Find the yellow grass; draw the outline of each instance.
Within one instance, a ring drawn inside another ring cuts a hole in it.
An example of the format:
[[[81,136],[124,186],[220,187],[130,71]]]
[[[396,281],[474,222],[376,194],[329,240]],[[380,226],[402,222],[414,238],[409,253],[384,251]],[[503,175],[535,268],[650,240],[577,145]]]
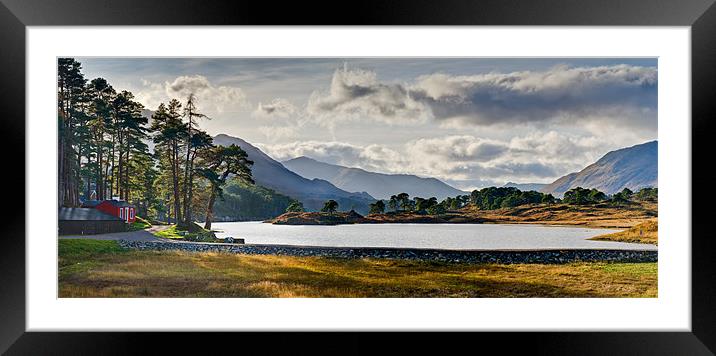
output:
[[[626,230],[610,234],[600,235],[590,239],[594,240],[617,241],[622,242],[647,243],[648,244],[658,244],[658,222],[656,219],[648,221],[636,225]]]
[[[465,213],[477,217],[481,217],[492,223],[520,223],[566,225],[574,225],[601,228],[629,228],[638,224],[655,218],[658,213],[657,203],[651,202],[635,202],[627,205],[616,206],[604,203],[593,205],[571,205],[565,204],[520,206],[512,208],[505,208],[493,210],[479,210],[472,207],[464,208]]]
[[[561,265],[519,264],[512,265],[443,263],[385,259],[342,259],[311,257],[240,255],[224,253],[196,253],[172,251],[126,251],[120,252],[61,256],[59,287],[59,297],[657,297],[657,263],[574,263]]]

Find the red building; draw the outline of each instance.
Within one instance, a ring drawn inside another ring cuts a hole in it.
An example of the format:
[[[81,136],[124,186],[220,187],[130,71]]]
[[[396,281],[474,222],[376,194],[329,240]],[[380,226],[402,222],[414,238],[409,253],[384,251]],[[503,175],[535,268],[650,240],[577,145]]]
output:
[[[125,201],[115,200],[105,200],[100,202],[94,201],[88,201],[83,204],[83,207],[92,207],[100,211],[111,215],[119,218],[123,220],[128,223],[135,222],[136,218],[136,214],[135,207]]]

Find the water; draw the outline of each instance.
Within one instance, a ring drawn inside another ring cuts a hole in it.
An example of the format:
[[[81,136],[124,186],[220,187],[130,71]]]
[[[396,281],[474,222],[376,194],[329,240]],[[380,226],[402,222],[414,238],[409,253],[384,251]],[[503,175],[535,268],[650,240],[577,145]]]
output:
[[[619,231],[615,230],[555,226],[491,224],[365,224],[326,226],[304,225],[276,225],[258,222],[225,222],[212,224],[212,228],[218,230],[217,237],[222,238],[228,236],[244,238],[246,244],[270,244],[341,247],[386,247],[425,248],[467,250],[492,249],[616,249],[657,250],[656,245],[587,240],[588,238],[603,234]]]

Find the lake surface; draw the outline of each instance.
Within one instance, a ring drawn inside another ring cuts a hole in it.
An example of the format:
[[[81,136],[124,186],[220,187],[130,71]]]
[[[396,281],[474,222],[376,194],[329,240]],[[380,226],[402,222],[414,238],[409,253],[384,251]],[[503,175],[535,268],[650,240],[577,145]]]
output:
[[[328,226],[302,225],[276,225],[259,222],[220,222],[212,224],[212,228],[220,231],[216,235],[221,238],[228,236],[244,238],[246,244],[269,244],[340,247],[389,247],[469,250],[492,249],[616,249],[657,250],[656,245],[587,240],[588,238],[603,234],[619,231],[615,230],[572,227],[533,225],[486,224],[363,224]]]

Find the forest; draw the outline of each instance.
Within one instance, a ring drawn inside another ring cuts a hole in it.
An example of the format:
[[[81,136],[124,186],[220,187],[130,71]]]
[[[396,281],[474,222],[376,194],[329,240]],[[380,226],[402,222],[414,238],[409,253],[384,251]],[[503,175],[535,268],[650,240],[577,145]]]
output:
[[[154,108],[145,108],[128,90],[117,91],[105,78],[86,79],[82,71],[81,63],[72,58],[59,58],[57,92],[58,106],[58,202],[60,207],[80,207],[85,200],[118,199],[128,201],[135,205],[140,216],[186,226],[195,221],[205,221],[205,228],[210,228],[217,202],[222,216],[268,217],[276,211],[283,211],[291,202],[289,198],[253,185],[251,170],[252,163],[244,150],[234,145],[226,147],[213,145],[211,136],[200,128],[200,123],[211,118],[201,112],[198,103],[200,99],[191,93],[185,98],[175,98]],[[224,201],[224,189],[227,185],[229,201]],[[237,198],[238,191],[250,193]]]

